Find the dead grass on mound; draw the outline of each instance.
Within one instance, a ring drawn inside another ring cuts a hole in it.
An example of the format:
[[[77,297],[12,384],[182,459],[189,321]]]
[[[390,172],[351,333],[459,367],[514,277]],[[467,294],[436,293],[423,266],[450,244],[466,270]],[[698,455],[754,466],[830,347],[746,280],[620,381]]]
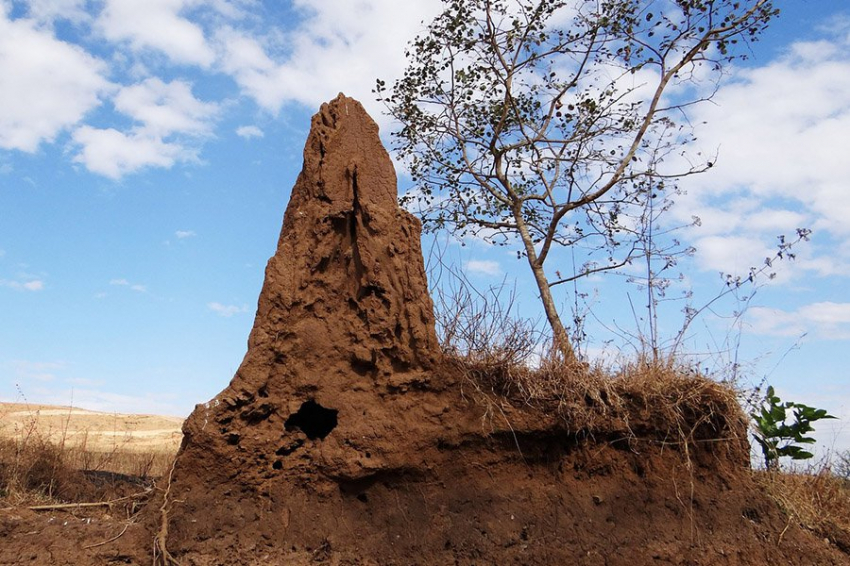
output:
[[[489,407],[504,408],[505,404],[557,415],[571,432],[593,435],[620,432],[625,429],[632,436],[657,442],[687,446],[703,442],[742,442],[746,435],[746,420],[733,388],[710,379],[673,360],[652,360],[643,358],[620,364],[614,369],[601,366],[567,366],[555,357],[547,358],[537,367],[511,362],[509,356],[475,356],[449,356],[448,363],[461,373],[480,401]]]
[[[582,364],[567,365],[554,349],[538,363],[540,345],[546,343],[547,332],[540,322],[515,315],[515,290],[501,286],[480,292],[460,274],[456,275],[448,292],[439,287],[435,292],[437,327],[445,360],[452,370],[460,373],[465,393],[471,393],[485,408],[485,421],[505,411],[507,405],[535,410],[541,414],[558,416],[564,426],[574,433],[593,436],[625,433],[631,436],[688,447],[696,443],[729,441],[736,452],[746,453],[747,420],[738,402],[737,392],[731,387],[712,380],[672,356],[667,358],[639,357],[610,366]]]
[[[850,553],[850,481],[834,475],[827,465],[821,465],[802,471],[789,472],[775,471],[759,471],[754,473],[755,482],[788,514],[789,522],[795,522],[839,547],[843,552]]]

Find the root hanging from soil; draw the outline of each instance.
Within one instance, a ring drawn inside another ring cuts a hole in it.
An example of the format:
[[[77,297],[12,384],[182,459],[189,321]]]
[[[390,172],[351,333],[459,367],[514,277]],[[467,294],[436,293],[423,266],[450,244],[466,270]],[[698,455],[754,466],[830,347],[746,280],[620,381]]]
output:
[[[87,545],[82,547],[83,550],[94,548],[108,544],[117,540],[126,532],[132,522],[133,521],[128,521],[123,528],[119,534],[111,538],[101,542]]]
[[[153,541],[153,566],[181,566],[180,562],[168,551],[167,546],[169,517],[168,516],[169,499],[176,459],[171,466],[163,496],[163,501],[160,510],[160,528]]]

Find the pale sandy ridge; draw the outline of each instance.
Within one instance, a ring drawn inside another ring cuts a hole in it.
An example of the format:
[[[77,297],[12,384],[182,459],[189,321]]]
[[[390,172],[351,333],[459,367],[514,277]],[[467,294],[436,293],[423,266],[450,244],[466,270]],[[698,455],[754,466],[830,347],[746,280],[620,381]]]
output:
[[[181,430],[183,419],[176,417],[141,414],[128,414],[97,412],[79,408],[15,403],[0,403],[0,438],[14,438],[20,440],[37,434],[41,439],[70,446],[85,446],[88,450],[106,452],[117,449],[134,452],[166,451],[175,452],[182,438]]]

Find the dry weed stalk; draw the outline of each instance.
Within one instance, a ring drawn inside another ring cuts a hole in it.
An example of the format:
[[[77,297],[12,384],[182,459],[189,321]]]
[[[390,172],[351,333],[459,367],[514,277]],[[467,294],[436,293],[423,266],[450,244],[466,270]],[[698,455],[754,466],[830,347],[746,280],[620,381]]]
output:
[[[14,506],[38,504],[53,505],[87,501],[93,498],[113,500],[125,494],[120,488],[128,478],[143,482],[166,473],[173,458],[173,452],[168,450],[136,452],[129,445],[129,438],[115,444],[106,451],[90,448],[88,430],[84,430],[73,439],[66,415],[57,435],[51,430],[41,430],[39,423],[39,411],[35,411],[21,424],[14,427],[12,438],[0,438],[0,499]]]

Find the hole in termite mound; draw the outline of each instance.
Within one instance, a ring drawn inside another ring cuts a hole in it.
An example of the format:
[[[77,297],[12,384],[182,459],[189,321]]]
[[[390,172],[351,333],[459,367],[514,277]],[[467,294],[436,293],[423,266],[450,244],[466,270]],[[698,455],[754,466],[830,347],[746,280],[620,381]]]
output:
[[[325,408],[313,400],[308,400],[302,404],[298,411],[290,416],[285,423],[286,431],[301,430],[310,440],[323,439],[338,425],[338,410]]]

